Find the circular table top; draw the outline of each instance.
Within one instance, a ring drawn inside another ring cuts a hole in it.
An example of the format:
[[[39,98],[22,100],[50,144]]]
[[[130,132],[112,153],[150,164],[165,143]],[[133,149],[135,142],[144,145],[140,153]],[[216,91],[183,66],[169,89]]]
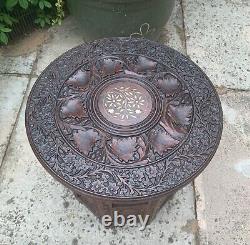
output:
[[[222,131],[222,112],[220,103],[217,93],[208,78],[195,63],[178,52],[166,46],[144,39],[111,38],[104,39],[81,45],[66,52],[50,64],[41,74],[33,87],[28,100],[26,110],[26,129],[30,143],[35,154],[44,167],[55,177],[67,186],[74,190],[82,193],[114,198],[139,198],[170,193],[187,184],[205,168],[213,156],[218,146]]]

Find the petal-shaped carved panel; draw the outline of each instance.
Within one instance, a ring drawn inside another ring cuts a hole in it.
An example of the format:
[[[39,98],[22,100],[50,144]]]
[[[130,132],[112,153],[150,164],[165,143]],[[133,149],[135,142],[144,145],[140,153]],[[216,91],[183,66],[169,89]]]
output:
[[[112,155],[120,161],[126,162],[127,163],[136,162],[140,162],[143,157],[145,156],[146,150],[146,145],[144,141],[141,137],[131,137],[121,138],[113,137],[110,144],[110,151]]]
[[[73,133],[73,137],[76,144],[79,150],[86,155],[90,154],[89,153],[92,149],[97,141],[100,140],[100,136],[99,135],[95,130],[91,129],[84,131],[83,130],[79,130]]]
[[[120,139],[116,138],[113,138],[112,141],[112,145],[111,145],[113,153],[120,159],[126,162],[133,160],[133,155],[136,150],[136,138],[124,138]]]
[[[82,118],[87,115],[83,107],[82,103],[80,99],[69,99],[61,108],[61,113],[63,118],[72,117],[78,118]]]
[[[173,121],[175,123],[179,125],[183,125],[183,126],[191,124],[190,123],[190,121],[192,113],[192,106],[180,105],[179,106],[169,105],[168,110],[168,114]]]
[[[179,92],[178,91],[180,87],[180,83],[177,78],[170,74],[162,74],[162,75],[158,77],[157,82],[158,87],[166,94],[169,95],[171,95],[177,92]]]
[[[89,83],[91,74],[90,71],[83,71],[79,70],[78,72],[67,80],[67,84],[71,85],[76,88],[86,89]]]
[[[122,71],[125,67],[124,68],[124,64],[121,60],[110,57],[111,58],[106,58],[98,60],[96,63],[94,67],[94,71],[95,70],[104,76],[118,73]]]
[[[179,142],[179,141],[173,138],[168,134],[165,132],[158,132],[156,133],[151,135],[150,140],[153,148],[155,152],[156,152],[161,155],[163,155],[166,151],[171,149],[175,147]]]
[[[143,72],[156,70],[155,69],[157,65],[157,62],[151,60],[145,57],[141,56],[139,56],[138,59],[138,63],[136,65],[134,70],[137,72]]]

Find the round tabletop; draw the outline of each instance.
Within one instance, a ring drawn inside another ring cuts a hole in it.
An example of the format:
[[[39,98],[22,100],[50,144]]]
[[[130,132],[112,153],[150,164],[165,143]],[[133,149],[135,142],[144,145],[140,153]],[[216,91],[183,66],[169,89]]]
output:
[[[32,149],[41,163],[50,173],[64,184],[74,190],[81,193],[110,198],[140,198],[151,197],[155,195],[170,194],[191,181],[208,165],[217,148],[222,134],[222,110],[218,96],[211,82],[198,66],[182,54],[164,45],[144,39],[111,38],[104,39],[81,45],[66,52],[50,64],[39,77],[33,87],[28,100],[26,110],[26,130]]]

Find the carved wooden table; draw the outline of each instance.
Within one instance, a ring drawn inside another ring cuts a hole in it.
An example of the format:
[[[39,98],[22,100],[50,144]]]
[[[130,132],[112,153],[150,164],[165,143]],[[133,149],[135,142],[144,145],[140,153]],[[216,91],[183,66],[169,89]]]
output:
[[[78,199],[99,217],[109,213],[112,217],[114,209],[125,215],[132,214],[151,215],[151,220],[159,208],[171,194],[190,182],[205,168],[215,153],[219,143],[222,131],[222,112],[220,102],[216,92],[208,78],[197,65],[178,52],[166,46],[147,40],[139,39],[113,38],[96,41],[76,47],[65,53],[49,65],[38,78],[29,97],[26,110],[26,130],[32,149],[39,160],[49,173],[73,191]]]

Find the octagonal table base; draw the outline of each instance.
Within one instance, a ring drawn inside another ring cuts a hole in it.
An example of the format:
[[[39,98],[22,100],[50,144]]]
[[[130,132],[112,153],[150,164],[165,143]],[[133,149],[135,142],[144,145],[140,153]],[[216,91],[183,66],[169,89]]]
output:
[[[134,215],[138,218],[139,214],[144,220],[147,214],[149,216],[148,223],[150,223],[155,217],[157,213],[165,203],[168,200],[172,198],[174,194],[167,195],[158,197],[149,198],[141,200],[111,200],[95,197],[91,197],[74,192],[75,197],[78,201],[86,206],[100,221],[104,215],[108,215],[112,217],[112,221],[114,221],[114,213],[116,210],[118,214],[124,216],[126,220],[129,215]],[[112,223],[111,227],[114,224]]]

